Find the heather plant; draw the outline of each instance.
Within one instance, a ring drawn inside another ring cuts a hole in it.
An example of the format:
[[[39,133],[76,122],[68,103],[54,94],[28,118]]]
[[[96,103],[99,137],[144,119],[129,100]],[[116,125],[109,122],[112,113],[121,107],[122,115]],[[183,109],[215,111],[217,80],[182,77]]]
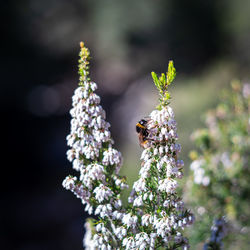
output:
[[[225,236],[225,249],[238,249],[242,247],[247,250],[249,243],[250,219],[249,200],[250,202],[250,170],[249,165],[250,143],[249,132],[250,126],[249,122],[250,94],[250,84],[243,84],[238,81],[232,81],[230,90],[223,90],[221,102],[214,110],[209,111],[206,115],[206,127],[198,130],[193,133],[191,137],[194,141],[197,147],[197,151],[193,151],[189,154],[192,160],[190,167],[192,174],[187,187],[187,199],[193,206],[196,217],[196,230],[192,232],[192,241],[197,243],[208,238],[208,225],[212,225],[212,220],[217,217],[217,221],[222,221],[223,215],[227,220],[228,233],[219,238],[220,240]],[[207,244],[207,249],[220,249],[218,244],[217,248],[212,248]]]
[[[204,244],[203,249],[204,250],[216,250],[223,249],[224,246],[223,239],[227,233],[227,228],[228,230],[227,223],[224,217],[222,217],[222,218],[214,220],[213,224],[211,228],[211,234],[208,242]]]
[[[167,89],[174,79],[176,72],[172,61],[169,61],[168,72],[159,77],[152,71],[153,80],[159,92],[159,105],[145,119],[146,125],[141,139],[143,150],[141,157],[141,166],[138,179],[133,185],[132,190],[128,198],[128,205],[122,204],[121,193],[123,189],[128,188],[125,177],[120,176],[119,172],[122,165],[122,154],[114,148],[114,143],[111,137],[109,129],[110,125],[105,119],[105,113],[100,104],[100,98],[95,92],[97,85],[89,79],[89,50],[81,43],[79,66],[79,73],[80,77],[79,86],[75,91],[72,99],[74,107],[70,110],[71,118],[71,130],[67,138],[67,143],[70,148],[67,152],[67,157],[72,163],[74,169],[79,172],[79,176],[67,176],[63,182],[63,186],[74,193],[82,202],[89,214],[95,215],[98,219],[89,218],[85,224],[86,233],[84,237],[84,248],[89,249],[176,249],[181,248],[186,250],[189,246],[188,239],[182,235],[185,227],[193,223],[194,217],[190,211],[186,209],[180,196],[177,192],[178,181],[183,175],[183,161],[178,159],[178,154],[182,147],[178,144],[177,125],[174,117],[174,113],[170,106],[170,95]]]

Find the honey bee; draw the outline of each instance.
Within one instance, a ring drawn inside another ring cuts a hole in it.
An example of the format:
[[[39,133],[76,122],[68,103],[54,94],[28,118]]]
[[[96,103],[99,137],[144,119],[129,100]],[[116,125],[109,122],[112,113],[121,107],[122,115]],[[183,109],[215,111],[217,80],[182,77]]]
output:
[[[146,148],[149,140],[151,140],[152,139],[148,138],[149,134],[149,129],[147,127],[150,122],[150,120],[148,119],[141,119],[136,125],[136,132],[138,133],[139,143],[141,147]]]

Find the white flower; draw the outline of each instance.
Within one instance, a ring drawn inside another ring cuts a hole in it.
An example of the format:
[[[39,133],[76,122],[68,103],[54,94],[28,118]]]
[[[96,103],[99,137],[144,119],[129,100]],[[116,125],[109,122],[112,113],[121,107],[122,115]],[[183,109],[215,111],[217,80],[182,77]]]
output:
[[[197,211],[199,215],[203,215],[206,211],[206,209],[205,208],[201,206],[202,207],[198,207],[197,210]]]
[[[168,193],[174,193],[178,185],[176,180],[175,180],[168,178],[166,179],[164,179],[159,181],[159,185],[158,189],[161,191],[164,191]]]
[[[73,164],[73,169],[74,169],[78,171],[79,171],[82,166],[82,162],[78,159],[74,159]]]
[[[231,168],[233,166],[233,162],[231,161],[230,156],[228,152],[223,152],[225,153],[222,153],[221,157],[221,161],[225,167],[226,168]]]
[[[143,205],[143,201],[141,196],[139,196],[134,200],[133,204],[135,207],[139,207]]]
[[[136,234],[135,237],[135,242],[136,248],[137,246],[140,250],[145,249],[146,249],[146,248],[150,242],[150,239],[147,233],[143,232]]]
[[[177,232],[177,234],[174,239],[176,241],[174,242],[178,244],[181,243],[183,241],[183,237],[180,232]]]
[[[167,131],[166,127],[162,127],[161,129],[161,133],[164,137],[167,133]]]
[[[90,82],[90,89],[91,87],[92,91],[95,91],[97,88],[97,84],[93,82]]]
[[[206,176],[202,179],[202,183],[204,186],[208,186],[210,182],[210,178],[207,176]]]
[[[151,112],[150,116],[152,120],[156,122],[157,121],[159,121],[159,117],[160,115],[158,110],[155,110]]]
[[[250,95],[250,84],[248,83],[244,83],[242,90],[242,95],[243,93],[244,98],[248,98]]]
[[[126,226],[127,224],[127,228],[131,227],[133,228],[135,227],[138,220],[137,216],[134,215],[133,217],[130,213],[126,214],[125,214],[122,219],[122,221]]]
[[[120,152],[119,152],[116,150],[110,147],[106,152],[105,150],[103,154],[103,158],[102,162],[104,165],[108,165],[111,164],[109,165],[117,164],[117,165],[121,164],[121,156]]]
[[[119,227],[115,229],[115,234],[118,238],[119,239],[121,240],[122,239],[127,235],[127,229],[124,227]]]
[[[122,244],[125,248],[127,250],[134,249],[135,247],[135,242],[133,237],[129,237],[128,239],[127,237],[123,239]]]
[[[103,218],[108,217],[110,216],[112,212],[112,208],[111,204],[106,204],[108,205],[98,205],[95,211],[95,215],[99,215],[97,214],[101,215],[99,216]]]
[[[146,214],[142,216],[142,223],[141,221],[142,226],[149,226],[147,225],[152,224],[153,220],[153,217],[149,214]]]
[[[154,155],[158,155],[158,149],[156,148],[154,148]]]
[[[116,199],[118,200],[115,200],[114,205],[115,208],[117,209],[121,207],[122,207],[122,201],[120,199]]]
[[[92,239],[91,227],[89,222],[86,222],[84,226],[85,226],[85,230],[86,230],[83,240],[83,244],[86,250],[95,250],[94,243]]]
[[[71,190],[74,190],[75,186],[75,182],[77,179],[78,178],[74,177],[69,176],[65,178],[62,184],[65,189],[73,191]]]
[[[95,228],[97,232],[101,232],[103,227],[104,227],[104,224],[102,223],[98,223],[100,224],[97,224]]]
[[[73,149],[71,149],[67,151],[67,158],[71,163],[75,157],[75,153]]]
[[[86,202],[82,202],[83,204],[87,203],[85,209],[85,211],[89,213],[90,214],[94,213],[93,212],[93,208],[90,204]]]
[[[166,235],[171,231],[171,227],[174,225],[175,221],[168,217],[162,217],[164,218],[156,219],[154,222],[154,226],[156,230],[157,234],[163,238],[165,238]]]
[[[202,166],[203,166],[205,162],[204,159],[200,159],[192,162],[190,166],[191,170],[193,170],[194,174],[194,182],[199,185],[208,186],[210,182],[210,178],[207,176],[205,176],[205,171]]]
[[[164,154],[164,148],[165,147],[161,146],[159,148],[159,154],[162,155]]]
[[[196,170],[200,168],[204,163],[204,160],[200,159],[202,160],[196,160],[192,162],[190,166],[191,170],[195,171]]]
[[[141,168],[139,173],[142,178],[145,178],[149,176],[149,172],[151,164],[151,162],[149,159],[148,161],[144,163],[143,167]]]
[[[150,236],[150,247],[149,245],[150,248],[148,249],[152,250],[155,249],[155,242],[157,235],[156,233],[151,233]]]
[[[146,180],[144,178],[140,178],[138,181],[134,182],[133,188],[136,192],[143,191],[147,191],[146,186]]]
[[[115,210],[112,214],[112,218],[114,219],[121,220],[123,217],[125,215],[117,210]]]
[[[113,194],[114,193],[110,190],[111,189],[107,187],[102,184],[99,185],[99,186],[94,189],[93,193],[97,194],[95,196],[98,201],[98,202],[102,202],[106,199],[107,201]]]
[[[151,156],[151,154],[148,149],[144,149],[141,155],[141,160],[147,161]]]

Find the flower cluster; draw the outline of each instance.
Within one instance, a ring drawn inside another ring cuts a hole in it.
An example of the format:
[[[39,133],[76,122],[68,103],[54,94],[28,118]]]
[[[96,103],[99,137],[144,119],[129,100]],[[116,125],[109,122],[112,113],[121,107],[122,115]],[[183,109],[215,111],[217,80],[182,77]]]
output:
[[[129,200],[133,207],[137,209],[137,213],[142,215],[140,219],[140,226],[143,230],[145,239],[144,243],[151,249],[155,249],[158,245],[175,249],[179,246],[188,247],[188,241],[182,234],[182,230],[187,226],[192,224],[194,220],[193,216],[188,210],[184,208],[184,204],[180,197],[178,197],[176,190],[178,186],[176,178],[182,178],[183,174],[183,168],[184,164],[182,160],[178,160],[178,154],[180,151],[180,146],[177,142],[178,137],[176,129],[176,123],[173,111],[168,105],[160,110],[155,110],[149,115],[148,128],[149,135],[147,144],[141,155],[142,165],[139,173],[140,177],[134,184]],[[131,246],[135,243],[135,247],[140,244],[136,237],[124,238],[125,243],[129,241]]]
[[[84,87],[81,86],[76,89],[73,98],[73,108],[69,111],[72,117],[71,124],[71,133],[67,136],[68,146],[72,147],[67,152],[68,159],[72,162],[74,169],[80,172],[79,182],[75,179],[77,178],[67,177],[63,183],[64,187],[74,192],[82,201],[82,203],[87,205],[89,214],[91,214],[93,201],[94,200],[100,203],[106,202],[110,204],[110,200],[117,192],[117,187],[112,191],[110,187],[119,179],[122,184],[122,179],[115,175],[111,176],[113,172],[118,173],[121,166],[122,160],[120,152],[113,148],[112,144],[113,144],[108,128],[110,127],[109,123],[105,121],[105,112],[99,104],[101,98],[94,93],[97,87],[96,83],[90,82],[85,82]],[[123,188],[126,187],[122,185],[119,187]],[[109,182],[107,179],[109,176]]]
[[[110,125],[105,119],[105,113],[100,104],[100,98],[95,92],[97,85],[88,78],[88,62],[89,52],[81,43],[80,61],[79,59],[80,86],[76,89],[72,99],[71,120],[71,131],[67,138],[67,143],[70,148],[67,152],[67,156],[73,167],[80,174],[79,178],[71,176],[65,178],[63,185],[66,189],[71,190],[83,203],[87,212],[98,216],[98,220],[90,220],[85,224],[86,232],[84,239],[85,249],[156,249],[163,246],[167,249],[188,248],[188,240],[183,236],[182,232],[185,227],[192,224],[194,220],[192,213],[184,207],[184,203],[178,195],[176,190],[178,186],[177,179],[183,177],[183,161],[178,159],[178,154],[182,147],[177,143],[177,129],[173,111],[168,105],[170,96],[166,89],[173,80],[175,75],[175,70],[171,61],[167,75],[162,74],[160,79],[153,73],[153,78],[161,96],[160,106],[150,114],[146,129],[148,138],[144,138],[145,143],[141,158],[142,162],[139,179],[134,184],[129,200],[129,205],[124,207],[120,198],[121,191],[128,187],[124,177],[118,176],[122,163],[121,153],[114,148],[109,129]]]
[[[194,161],[193,161],[190,166],[190,168],[194,173],[194,183],[198,184],[199,185],[208,186],[210,182],[210,177],[205,175],[205,171],[203,167],[202,167],[204,163],[205,163],[203,159],[199,159]]]
[[[216,218],[226,216],[228,220],[228,224],[231,228],[228,236],[225,240],[226,247],[231,246],[233,241],[236,245],[248,246],[248,240],[247,233],[250,229],[250,214],[248,206],[250,199],[246,195],[250,190],[249,148],[250,144],[249,135],[250,127],[249,118],[250,96],[250,84],[243,84],[237,81],[233,81],[231,85],[231,90],[223,90],[221,101],[215,109],[208,112],[206,116],[206,128],[200,129],[194,132],[191,137],[198,147],[199,151],[192,151],[190,155],[192,162],[190,167],[193,174],[187,187],[188,192],[186,192],[187,198],[194,207],[197,220],[200,226],[199,237],[204,240],[208,237],[207,230],[207,225],[212,223],[212,218]],[[198,239],[197,232],[193,231],[193,237]],[[200,208],[206,208],[205,215]],[[236,235],[242,235],[237,238]]]
[[[67,189],[72,191],[82,202],[85,206],[85,211],[91,214],[99,215],[102,220],[96,222],[96,231],[99,232],[98,228],[103,219],[110,220],[114,211],[119,211],[122,205],[120,197],[121,190],[127,187],[125,179],[119,176],[119,171],[122,164],[122,157],[120,152],[113,148],[113,141],[109,130],[110,124],[105,119],[105,113],[100,104],[100,97],[94,92],[97,88],[97,84],[85,77],[88,75],[88,60],[89,52],[82,44],[79,63],[80,81],[79,86],[75,91],[72,100],[73,107],[70,111],[71,118],[71,129],[70,133],[67,137],[67,143],[70,148],[67,152],[67,159],[72,162],[73,168],[81,173],[79,178],[71,176],[66,177],[62,185]],[[108,247],[111,236],[108,230],[112,226],[105,226],[108,228],[90,238],[96,247],[103,245]],[[88,231],[86,239],[88,243],[91,234]]]
[[[204,245],[203,250],[216,249],[222,249],[223,245],[222,239],[226,236],[227,232],[227,228],[226,221],[224,217],[222,217],[222,218],[214,220],[213,226],[211,228],[211,236],[209,242]]]

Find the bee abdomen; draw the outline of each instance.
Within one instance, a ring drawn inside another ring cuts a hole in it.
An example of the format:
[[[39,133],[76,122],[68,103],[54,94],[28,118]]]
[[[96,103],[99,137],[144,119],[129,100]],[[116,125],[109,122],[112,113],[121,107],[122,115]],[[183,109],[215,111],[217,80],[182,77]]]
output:
[[[142,131],[143,136],[147,137],[149,134],[147,130],[146,129]]]

